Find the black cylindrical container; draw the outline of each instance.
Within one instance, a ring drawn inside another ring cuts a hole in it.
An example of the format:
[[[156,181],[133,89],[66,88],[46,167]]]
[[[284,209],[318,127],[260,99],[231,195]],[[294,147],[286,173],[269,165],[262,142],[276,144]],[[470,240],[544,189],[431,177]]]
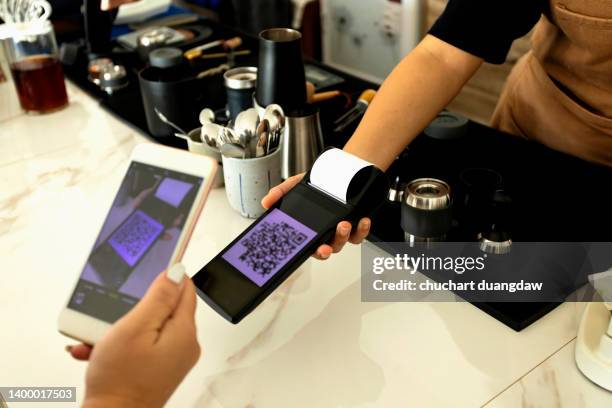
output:
[[[423,178],[409,182],[404,193],[401,212],[401,225],[405,235],[405,240],[411,244],[435,242],[444,240],[451,227],[452,217],[450,186],[443,181],[429,178]]]
[[[139,72],[139,80],[141,92],[148,128],[152,135],[159,138],[170,137],[177,131],[161,121],[155,112],[155,108],[165,115],[167,119],[186,130],[193,129],[199,125],[198,114],[203,107],[208,106],[205,96],[210,96],[211,100],[215,96],[223,95],[221,76],[199,79],[195,78],[190,70],[183,62],[182,53],[179,49],[167,47],[154,50],[149,56],[151,65]]]
[[[287,112],[300,107],[306,103],[305,73],[302,55],[301,42],[301,35],[297,30],[282,28],[274,28],[262,31],[259,35],[259,62],[256,98],[258,105],[264,107],[274,103],[278,104]]]
[[[105,11],[101,9],[101,0],[84,0],[82,10],[84,18],[84,24],[86,43],[86,47],[89,59],[96,59],[110,54],[112,49],[111,34],[114,19],[117,14],[117,10]]]
[[[503,179],[501,175],[492,169],[482,168],[470,168],[462,171],[459,177],[460,181],[456,196],[459,201],[458,206],[459,221],[464,232],[470,240],[478,239],[478,234],[485,232],[489,226],[493,223],[494,200],[496,192],[502,188]]]
[[[234,123],[238,114],[243,111],[253,107],[253,103],[252,96],[255,91],[257,80],[257,67],[239,67],[227,71],[224,75],[224,80],[227,96],[227,102],[229,114],[229,119]]]
[[[492,199],[490,217],[488,221],[488,226],[478,233],[477,237],[480,243],[480,249],[484,252],[497,255],[506,254],[510,252],[512,246],[511,229],[511,212],[512,198],[506,193],[500,190],[494,193]]]

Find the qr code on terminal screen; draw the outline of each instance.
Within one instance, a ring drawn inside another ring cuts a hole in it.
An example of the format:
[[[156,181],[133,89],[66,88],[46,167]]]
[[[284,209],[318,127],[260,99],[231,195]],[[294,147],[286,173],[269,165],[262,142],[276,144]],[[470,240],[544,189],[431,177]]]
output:
[[[295,253],[300,246],[308,237],[287,223],[282,221],[277,223],[264,221],[246,237],[239,243],[246,248],[246,251],[239,256],[240,261],[246,264],[256,273],[265,276],[271,273],[281,263]]]
[[[114,233],[110,241],[116,249],[128,260],[138,258],[147,248],[164,227],[159,223],[142,212],[138,211],[131,215],[124,225]]]

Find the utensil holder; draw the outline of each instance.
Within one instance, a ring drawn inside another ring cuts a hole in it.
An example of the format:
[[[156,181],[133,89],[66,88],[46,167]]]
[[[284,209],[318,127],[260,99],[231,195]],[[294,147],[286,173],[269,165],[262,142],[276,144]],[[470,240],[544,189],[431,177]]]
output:
[[[281,158],[280,149],[278,149],[271,154],[262,157],[249,159],[239,159],[222,156],[226,193],[230,206],[246,218],[256,218],[263,214],[266,210],[261,206],[261,201],[271,188],[277,185],[281,182]]]

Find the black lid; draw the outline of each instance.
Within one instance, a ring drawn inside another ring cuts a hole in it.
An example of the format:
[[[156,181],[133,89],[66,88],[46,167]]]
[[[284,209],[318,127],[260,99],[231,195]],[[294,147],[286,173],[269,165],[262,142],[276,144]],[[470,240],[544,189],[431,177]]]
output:
[[[151,66],[159,68],[168,68],[180,65],[183,61],[183,53],[180,49],[172,47],[164,47],[152,51],[149,55],[149,61]]]

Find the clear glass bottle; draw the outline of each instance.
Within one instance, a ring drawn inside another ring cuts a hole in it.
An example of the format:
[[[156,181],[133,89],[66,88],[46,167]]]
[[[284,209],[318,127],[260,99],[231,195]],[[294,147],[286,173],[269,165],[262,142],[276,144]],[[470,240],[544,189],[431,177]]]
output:
[[[62,68],[58,56],[58,51],[52,24],[48,20],[23,23],[5,24],[0,31],[0,37],[3,41],[6,56],[18,94],[21,106],[26,112],[39,113],[45,113],[57,110],[67,105],[68,101]]]

